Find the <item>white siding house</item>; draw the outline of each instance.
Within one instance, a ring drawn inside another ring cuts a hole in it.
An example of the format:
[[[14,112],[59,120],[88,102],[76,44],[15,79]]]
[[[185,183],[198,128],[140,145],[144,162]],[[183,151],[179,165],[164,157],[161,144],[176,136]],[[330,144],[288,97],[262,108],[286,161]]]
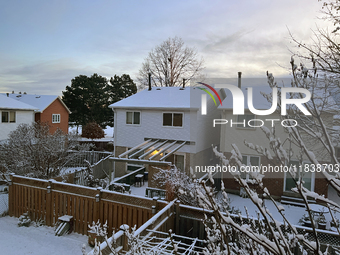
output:
[[[0,115],[1,119],[0,120],[0,141],[8,138],[9,133],[17,128],[21,124],[30,124],[34,122],[35,110],[39,110],[32,106],[18,101],[10,98],[4,95],[0,95]]]
[[[158,140],[160,141],[146,150],[150,150],[150,156],[158,152],[152,150],[163,142],[165,144],[157,149],[158,151],[173,142],[177,144],[169,148],[161,155],[165,155],[173,150],[176,145],[185,144],[173,153],[176,156],[170,156],[164,161],[170,161],[175,164],[183,170],[187,171],[196,165],[208,164],[212,159],[212,144],[218,145],[220,131],[219,127],[213,129],[213,118],[219,118],[220,112],[216,109],[219,104],[216,98],[216,104],[208,95],[207,104],[207,115],[201,115],[201,97],[205,92],[197,88],[191,87],[182,88],[176,87],[153,87],[151,90],[147,89],[111,105],[109,107],[113,109],[115,118],[114,121],[115,156],[117,157],[128,150],[150,139],[153,141]],[[121,163],[115,162],[115,176],[119,176],[125,174],[129,165],[134,164],[128,161]],[[223,92],[219,91],[221,97]]]

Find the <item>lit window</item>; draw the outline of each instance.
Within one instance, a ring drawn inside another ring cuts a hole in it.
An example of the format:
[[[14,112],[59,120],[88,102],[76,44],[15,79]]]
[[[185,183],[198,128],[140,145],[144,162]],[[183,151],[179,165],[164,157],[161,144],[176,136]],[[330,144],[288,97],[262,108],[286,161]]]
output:
[[[12,111],[3,111],[1,115],[2,124],[3,123],[15,123],[16,121],[16,112]]]
[[[237,127],[240,128],[255,128],[248,125],[248,121],[251,120],[255,119],[255,115],[253,114],[248,114],[244,115],[238,115],[237,118],[237,124],[238,122]],[[251,125],[255,125],[253,124],[251,123]]]
[[[52,123],[60,123],[60,114],[52,114]]]
[[[135,125],[139,125],[140,123],[140,112],[126,112],[126,124]]]
[[[182,127],[183,125],[183,114],[181,113],[163,113],[163,126],[169,126],[178,127]]]

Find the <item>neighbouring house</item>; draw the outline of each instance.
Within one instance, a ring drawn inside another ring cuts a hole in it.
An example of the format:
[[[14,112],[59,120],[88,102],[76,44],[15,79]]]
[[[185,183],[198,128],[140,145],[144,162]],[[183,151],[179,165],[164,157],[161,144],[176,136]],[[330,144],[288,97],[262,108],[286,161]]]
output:
[[[46,123],[50,126],[50,133],[54,133],[58,129],[62,130],[66,135],[68,132],[68,127],[69,117],[70,111],[59,96],[53,95],[39,95],[23,94],[7,93],[6,95],[10,98],[26,104],[31,105],[38,109],[35,114],[35,122]]]
[[[289,165],[299,165],[300,151],[299,147],[289,140],[289,133],[281,126],[280,114],[276,112],[266,116],[258,116],[250,112],[247,104],[245,104],[245,115],[233,115],[233,101],[232,94],[227,89],[226,97],[222,103],[218,108],[221,113],[221,119],[227,120],[229,123],[221,125],[220,145],[220,149],[228,159],[230,157],[233,149],[232,144],[236,144],[242,156],[242,163],[248,166],[277,166],[280,164],[274,159],[270,160],[261,154],[245,145],[244,141],[251,143],[255,146],[258,145],[264,148],[270,148],[269,144],[270,142],[260,127],[254,127],[262,124],[270,130],[272,129],[272,118],[280,121],[274,121],[276,135],[281,139],[283,149],[291,152]],[[272,195],[277,198],[283,200],[287,200],[291,203],[300,201],[291,190],[295,185],[293,180],[290,174],[283,171],[279,171],[274,173],[265,173],[263,180],[264,184]],[[297,175],[303,174],[303,179],[305,187],[320,194],[328,195],[328,187],[326,179],[319,173],[302,173],[298,172]],[[253,87],[253,100],[254,108],[260,110],[270,109],[272,104],[267,101],[260,92],[271,95],[272,91],[269,86]],[[227,192],[242,194],[242,190],[238,184],[230,173],[223,173],[223,179]],[[321,150],[317,143],[314,143],[313,151],[319,161],[330,163],[330,157]],[[247,102],[247,88],[252,84],[249,80],[246,86],[242,85],[242,90],[245,97],[245,102]],[[326,120],[333,121],[334,112],[323,113]],[[241,173],[242,177],[248,181],[252,178],[246,173]],[[304,157],[303,164],[310,164],[306,156]],[[309,140],[304,142],[312,145],[313,141]],[[248,125],[248,120],[253,120],[250,125]],[[275,154],[270,150],[271,156]]]
[[[0,94],[0,113],[1,117],[0,128],[0,141],[8,138],[9,133],[17,128],[21,124],[32,124],[35,119],[35,112],[39,109],[23,102],[18,102],[18,101],[4,95]]]
[[[218,145],[220,132],[219,127],[213,128],[213,119],[218,118],[220,114],[216,107],[219,105],[217,98],[215,103],[211,97],[207,96],[207,115],[201,115],[201,98],[206,92],[194,87],[151,87],[109,106],[114,112],[114,124],[115,122],[114,135],[115,157],[111,158],[115,161],[114,173],[114,177],[118,177],[124,175],[130,171],[144,165],[149,174],[149,180],[152,179],[153,174],[157,167],[169,167],[169,164],[173,164],[183,171],[189,172],[191,167],[207,165],[213,164],[214,158],[212,148],[212,144]],[[223,101],[224,95],[224,91],[220,89],[218,92]],[[198,177],[204,173],[196,173]]]

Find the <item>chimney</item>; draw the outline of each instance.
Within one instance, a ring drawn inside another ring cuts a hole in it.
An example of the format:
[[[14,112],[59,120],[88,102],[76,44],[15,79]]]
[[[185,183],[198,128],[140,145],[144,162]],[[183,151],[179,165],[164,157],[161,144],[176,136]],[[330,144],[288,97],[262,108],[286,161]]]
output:
[[[183,79],[183,85],[181,89],[180,87],[180,90],[184,90],[185,88],[185,83],[186,79]]]
[[[241,78],[242,72],[238,72],[238,88],[241,88]]]
[[[147,90],[151,91],[152,87],[151,89],[151,73],[148,73],[148,81],[149,89]]]
[[[9,93],[6,93],[7,97],[9,97]]]

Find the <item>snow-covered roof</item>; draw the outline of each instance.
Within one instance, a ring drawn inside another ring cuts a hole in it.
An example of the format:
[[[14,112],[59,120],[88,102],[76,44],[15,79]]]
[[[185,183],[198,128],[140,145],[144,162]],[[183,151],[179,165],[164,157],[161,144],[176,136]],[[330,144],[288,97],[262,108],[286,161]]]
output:
[[[18,101],[21,102],[31,105],[37,108],[38,108],[38,112],[42,112],[52,103],[57,99],[61,102],[68,112],[70,113],[70,111],[67,107],[63,102],[59,96],[55,95],[41,95],[21,94],[17,94],[11,93],[7,95],[9,96],[9,97]]]
[[[183,89],[179,87],[152,87],[151,90],[146,89],[131,96],[120,101],[110,105],[109,107],[115,109],[120,108],[129,109],[155,109],[153,108],[162,109],[199,109],[201,104],[201,94],[205,92],[198,89],[194,87],[187,87]]]
[[[0,94],[0,109],[4,109],[19,110],[29,110],[33,111],[34,110],[38,110],[38,108],[23,102],[18,101],[4,95]]]

